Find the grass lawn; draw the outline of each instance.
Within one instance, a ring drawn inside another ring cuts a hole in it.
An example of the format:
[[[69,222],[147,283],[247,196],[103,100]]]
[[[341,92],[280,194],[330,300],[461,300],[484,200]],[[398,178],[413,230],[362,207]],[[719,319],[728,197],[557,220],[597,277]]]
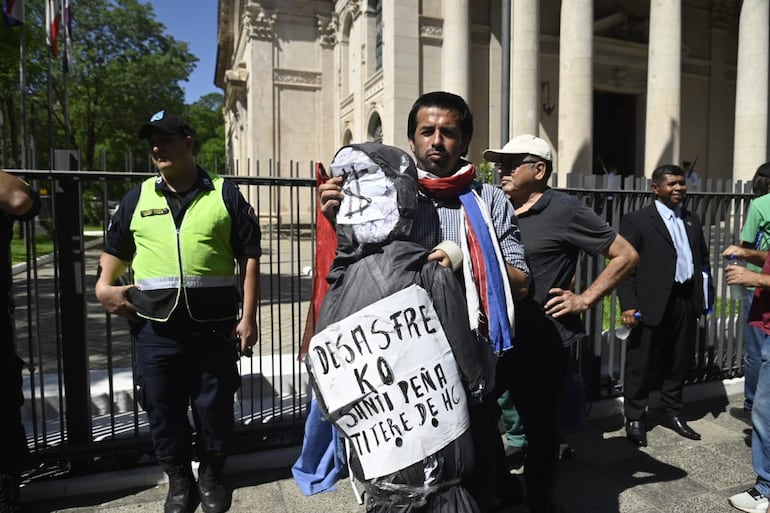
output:
[[[12,263],[15,264],[25,261],[26,253],[26,241],[23,239],[18,237],[18,230],[14,229],[14,237],[11,243],[11,247]],[[44,232],[36,232],[37,253],[37,257],[53,252],[53,243],[49,235]]]
[[[26,241],[19,237],[19,228],[15,224],[14,229],[14,236],[11,243],[12,264],[16,264],[25,261],[26,253]],[[39,257],[53,252],[53,242],[48,233],[41,229],[36,232],[37,256]],[[101,231],[103,227],[96,225],[92,226],[88,225],[84,227],[84,231]],[[85,237],[86,241],[94,239],[96,237]]]

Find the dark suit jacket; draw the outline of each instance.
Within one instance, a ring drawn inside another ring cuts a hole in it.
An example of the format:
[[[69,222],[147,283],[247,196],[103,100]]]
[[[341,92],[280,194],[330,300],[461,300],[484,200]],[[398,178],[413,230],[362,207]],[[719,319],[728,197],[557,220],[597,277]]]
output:
[[[622,310],[637,309],[642,313],[642,323],[647,326],[657,326],[662,319],[674,282],[676,263],[676,251],[674,243],[664,222],[654,204],[627,214],[622,219],[620,233],[634,246],[640,257],[638,265],[627,278],[620,283],[617,288]],[[683,217],[692,253],[694,266],[692,279],[693,283],[691,305],[696,318],[704,311],[703,280],[702,271],[706,271],[710,274],[707,245],[704,239],[700,220],[697,215],[683,208]]]

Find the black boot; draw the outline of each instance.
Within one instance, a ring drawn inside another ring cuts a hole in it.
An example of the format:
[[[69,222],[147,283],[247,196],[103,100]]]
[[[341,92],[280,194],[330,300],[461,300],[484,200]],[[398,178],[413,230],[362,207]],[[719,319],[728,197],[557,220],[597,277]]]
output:
[[[193,513],[198,504],[198,496],[194,478],[191,468],[190,463],[162,462],[161,464],[169,479],[169,488],[164,508],[164,513]]]
[[[19,504],[19,481],[18,476],[6,474],[0,474],[0,513],[19,513],[20,509]]]
[[[224,467],[225,456],[221,453],[207,452],[201,459],[198,475],[198,485],[202,509],[206,513],[223,513],[230,508],[231,501],[231,497],[230,493],[224,485],[222,481],[222,471]]]

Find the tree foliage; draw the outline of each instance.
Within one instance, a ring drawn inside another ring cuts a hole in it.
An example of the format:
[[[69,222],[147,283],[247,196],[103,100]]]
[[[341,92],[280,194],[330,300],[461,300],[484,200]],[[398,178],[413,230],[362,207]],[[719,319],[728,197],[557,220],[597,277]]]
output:
[[[197,161],[205,168],[210,171],[223,172],[225,152],[225,136],[222,112],[224,101],[223,95],[219,93],[209,93],[188,107],[186,118],[196,132]]]
[[[155,112],[162,109],[189,117],[190,124],[196,129],[202,152],[207,159],[224,158],[224,136],[221,94],[210,94],[190,106],[184,105],[184,93],[179,83],[188,79],[198,60],[189,50],[188,44],[177,40],[165,33],[165,26],[156,20],[152,6],[136,0],[80,0],[72,3],[72,59],[67,74],[62,69],[61,59],[65,52],[61,37],[59,43],[59,59],[54,59],[46,47],[43,2],[26,2],[25,49],[28,134],[26,147],[33,150],[28,167],[46,168],[50,166],[50,149],[74,149],[80,153],[80,168],[86,170],[148,170],[147,148],[137,137],[137,129]],[[21,151],[19,65],[20,28],[0,29],[0,133],[3,162],[6,167],[19,167]]]

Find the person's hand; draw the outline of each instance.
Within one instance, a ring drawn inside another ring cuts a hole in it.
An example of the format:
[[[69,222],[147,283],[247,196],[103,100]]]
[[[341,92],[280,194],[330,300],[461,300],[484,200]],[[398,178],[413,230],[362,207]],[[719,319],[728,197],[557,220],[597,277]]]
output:
[[[735,245],[730,245],[723,251],[722,256],[726,259],[730,259],[735,258],[744,260],[748,258],[750,254],[750,249],[741,246]]]
[[[549,295],[552,296],[545,304],[545,312],[555,318],[568,314],[579,314],[587,310],[589,306],[582,296],[571,291],[559,288],[553,288],[549,290]]]
[[[343,177],[333,177],[318,187],[318,192],[321,209],[322,214],[332,223],[335,221],[336,213],[344,195],[341,186],[343,182]]]
[[[748,287],[753,287],[757,285],[755,282],[755,277],[758,273],[752,271],[743,266],[735,265],[728,265],[725,270],[725,280],[730,285],[740,285]]]
[[[631,328],[635,326],[639,321],[640,316],[636,315],[639,310],[633,309],[622,311],[621,316],[621,322],[625,327]]]
[[[233,339],[239,340],[240,346],[240,351],[243,356],[251,357],[253,354],[253,346],[257,343],[258,337],[258,329],[256,319],[243,317],[236,326],[232,334]]]
[[[97,298],[107,312],[111,314],[123,316],[131,320],[139,320],[135,306],[127,299],[127,290],[138,287],[134,284],[116,286],[97,283],[95,290]]]
[[[427,260],[430,261],[437,261],[442,267],[452,268],[452,263],[448,255],[444,251],[440,250],[434,250],[428,255]]]

